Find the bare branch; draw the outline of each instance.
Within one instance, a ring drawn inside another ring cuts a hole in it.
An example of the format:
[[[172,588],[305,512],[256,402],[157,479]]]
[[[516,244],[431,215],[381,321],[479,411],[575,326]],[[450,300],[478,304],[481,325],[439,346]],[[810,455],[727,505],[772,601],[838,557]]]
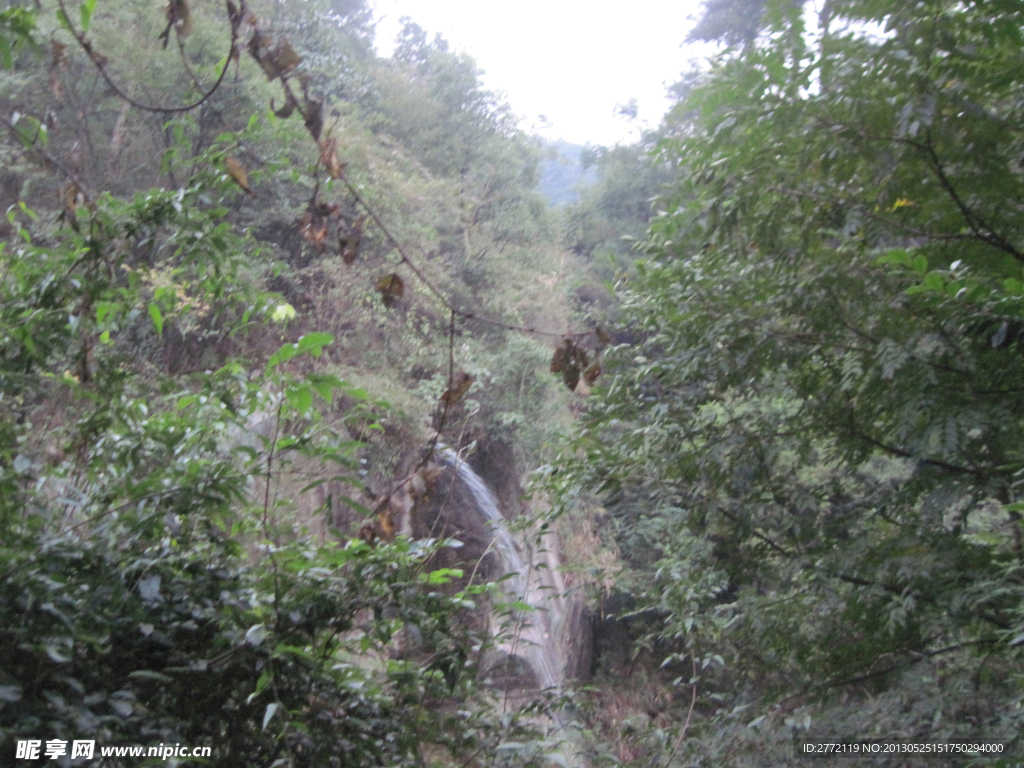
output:
[[[67,22],[67,28],[88,56],[102,77],[119,98],[144,111],[163,113],[182,113],[191,111],[202,105],[217,91],[224,80],[236,48],[238,37],[237,24],[231,23],[231,45],[220,74],[213,86],[195,101],[187,105],[175,107],[163,105],[149,105],[135,99],[125,92],[112,78],[106,70],[107,60],[95,51],[91,43],[84,34],[75,30],[70,21],[70,16],[66,9],[64,0],[57,0]]]

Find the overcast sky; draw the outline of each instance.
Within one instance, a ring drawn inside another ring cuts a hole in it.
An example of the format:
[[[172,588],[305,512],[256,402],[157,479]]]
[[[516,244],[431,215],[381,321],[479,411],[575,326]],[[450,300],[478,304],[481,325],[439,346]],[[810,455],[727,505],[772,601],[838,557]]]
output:
[[[514,111],[522,116],[522,128],[553,139],[563,138],[576,143],[609,145],[635,139],[638,125],[656,126],[669,105],[664,91],[702,50],[682,45],[699,12],[700,0],[643,0],[605,5],[587,0],[521,0],[500,3],[487,0],[376,0],[378,19],[377,48],[385,56],[391,52],[401,16],[409,16],[432,36],[439,32],[454,49],[470,54],[485,73],[482,80],[488,89],[504,92]],[[639,119],[635,124],[615,115],[617,105],[625,105],[634,97],[639,105]]]

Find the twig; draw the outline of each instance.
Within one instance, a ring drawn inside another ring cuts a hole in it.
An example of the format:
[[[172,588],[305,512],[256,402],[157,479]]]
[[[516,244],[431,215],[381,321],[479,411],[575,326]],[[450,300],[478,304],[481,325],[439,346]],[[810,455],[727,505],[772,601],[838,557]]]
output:
[[[940,158],[936,152],[929,132],[926,143],[919,147],[926,155],[938,180],[960,211],[964,219],[977,238],[1011,255],[1019,262],[1024,262],[1024,254],[1015,247],[964,202],[946,174]]]
[[[155,106],[140,102],[129,95],[121,88],[117,84],[106,71],[107,61],[94,51],[91,43],[84,34],[75,30],[70,21],[71,17],[66,8],[64,0],[57,0],[67,24],[67,28],[90,59],[109,87],[122,99],[135,107],[149,112],[168,113],[182,113],[191,111],[202,105],[217,91],[224,80],[237,45],[238,32],[236,23],[231,23],[231,44],[220,74],[213,86],[195,101],[187,105],[176,107],[159,105]]]
[[[691,657],[693,676],[694,678],[691,684],[692,694],[687,716],[676,741],[674,747],[665,764],[665,768],[669,768],[687,732],[694,709],[697,697],[698,685],[696,659]]]
[[[91,197],[77,175],[67,167],[51,153],[39,144],[37,135],[30,147],[70,180],[86,198],[88,201]],[[4,126],[8,128],[15,138],[21,141],[21,135],[14,123],[4,115],[0,113],[0,121]]]

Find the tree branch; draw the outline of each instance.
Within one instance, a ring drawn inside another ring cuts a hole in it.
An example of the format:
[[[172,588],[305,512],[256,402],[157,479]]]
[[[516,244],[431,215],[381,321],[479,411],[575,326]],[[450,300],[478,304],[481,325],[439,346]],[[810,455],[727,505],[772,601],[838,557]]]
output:
[[[213,86],[195,101],[185,106],[174,107],[161,105],[151,105],[140,102],[129,95],[113,80],[106,70],[107,60],[94,50],[91,43],[84,34],[75,30],[70,21],[71,16],[67,12],[64,0],[57,0],[67,22],[67,28],[90,59],[107,84],[118,97],[141,110],[160,113],[182,113],[191,111],[202,105],[217,91],[224,80],[236,48],[238,37],[238,24],[231,20],[231,45],[220,74]]]

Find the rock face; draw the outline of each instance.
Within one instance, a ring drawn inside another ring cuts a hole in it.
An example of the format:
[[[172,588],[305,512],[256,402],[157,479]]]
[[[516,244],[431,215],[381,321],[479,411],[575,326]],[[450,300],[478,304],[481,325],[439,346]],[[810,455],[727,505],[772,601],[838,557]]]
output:
[[[580,600],[568,598],[561,573],[557,538],[550,533],[529,541],[520,541],[510,532],[492,490],[464,459],[448,448],[438,456],[444,468],[429,497],[417,507],[411,522],[412,535],[418,538],[455,538],[464,546],[444,549],[437,555],[436,567],[460,567],[465,571],[462,587],[472,578],[474,583],[504,578],[505,606],[494,606],[488,619],[496,644],[482,666],[487,680],[497,687],[509,690],[559,688],[569,678],[583,676],[589,671],[590,624],[588,614]]]

